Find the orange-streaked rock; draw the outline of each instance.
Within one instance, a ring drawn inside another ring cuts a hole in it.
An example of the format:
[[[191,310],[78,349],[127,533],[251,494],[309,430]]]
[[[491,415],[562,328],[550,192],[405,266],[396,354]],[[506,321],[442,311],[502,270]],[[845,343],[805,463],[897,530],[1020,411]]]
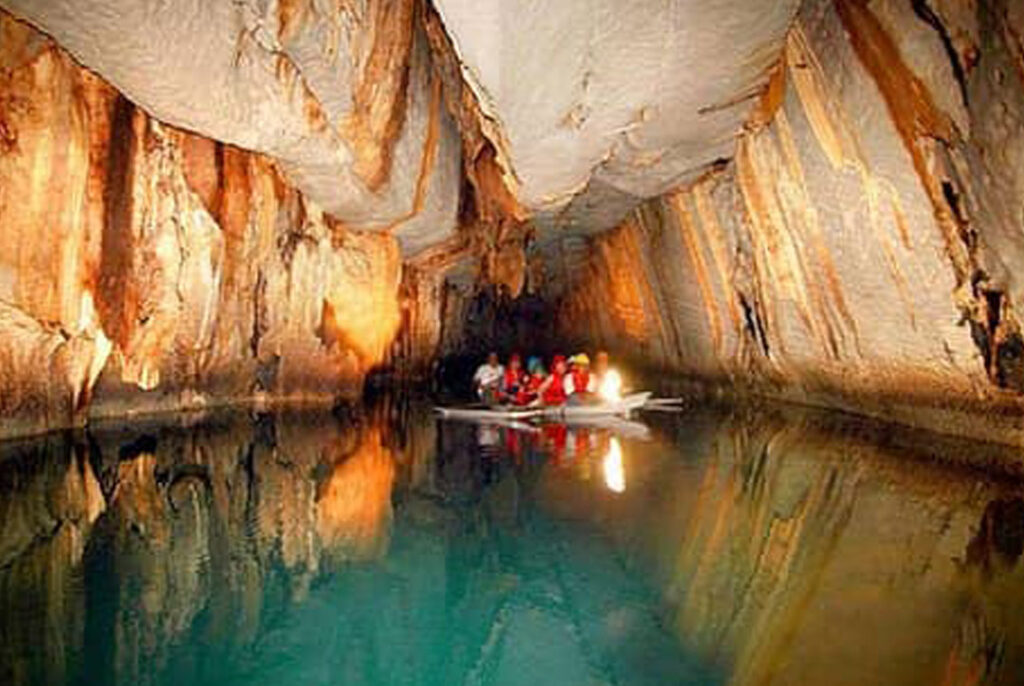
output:
[[[612,347],[641,365],[712,379],[798,400],[854,409],[905,422],[999,441],[1024,442],[1022,340],[1017,317],[1024,295],[1014,268],[1024,251],[1017,218],[1021,175],[1015,162],[1024,152],[1024,126],[995,123],[995,112],[1024,113],[1024,95],[992,84],[979,68],[965,71],[966,102],[933,92],[941,87],[958,93],[957,68],[935,64],[927,55],[945,55],[941,35],[902,4],[845,0],[807,4],[787,36],[781,74],[773,78],[748,129],[738,139],[734,159],[694,182],[638,208],[612,233],[594,238],[575,271],[548,260],[564,290],[561,320],[566,336]],[[976,10],[990,37],[976,62],[1007,74],[1016,48],[1005,36],[1013,18],[994,9]],[[638,307],[622,308],[623,296],[631,294]]]
[[[400,323],[399,299],[402,259],[397,238],[345,229],[292,187],[271,160],[163,125],[137,108],[31,28],[0,13],[3,34],[0,107],[4,145],[0,153],[0,335],[0,436],[62,427],[83,420],[89,413],[105,415],[281,397],[326,400],[359,393],[365,373],[385,360]]]

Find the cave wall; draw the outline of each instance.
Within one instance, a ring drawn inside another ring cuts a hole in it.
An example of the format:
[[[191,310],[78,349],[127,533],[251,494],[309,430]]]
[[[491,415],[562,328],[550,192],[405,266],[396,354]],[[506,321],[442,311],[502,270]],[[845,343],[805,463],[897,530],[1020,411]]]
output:
[[[1024,301],[1018,274],[1022,263],[1024,116],[1024,10],[1012,2],[914,4],[893,0],[807,1],[787,37],[783,58],[738,140],[734,159],[720,164],[698,181],[641,205],[610,233],[589,239],[580,256],[553,278],[561,293],[560,322],[566,339],[595,341],[647,366],[726,382],[797,400],[854,409],[896,420],[1001,440],[1024,441],[1020,415],[1024,377],[1019,317]]]
[[[603,221],[623,208],[579,178],[574,198],[549,206],[524,190],[523,146],[523,107],[465,71],[480,55],[459,3],[367,2],[357,8],[297,2],[160,12],[154,3],[132,4],[114,19],[116,3],[0,1],[56,38],[64,47],[0,10],[0,396],[0,436],[71,426],[95,417],[246,401],[355,399],[370,371],[401,379],[429,376],[444,356],[472,356],[493,345],[551,352],[557,344],[607,347],[639,367],[708,379],[744,389],[999,440],[1023,441],[1024,346],[1018,314],[1024,306],[1018,266],[1024,263],[1024,9],[1006,0],[971,3],[882,0],[813,0],[779,4],[764,35],[750,36],[759,67],[745,66],[701,116],[714,118],[707,155],[731,149],[732,155],[669,177],[687,183],[637,206],[609,233]],[[650,126],[665,134],[674,109],[652,107],[628,128],[594,172],[601,185],[615,172],[674,157],[675,139],[644,136]],[[591,141],[590,125],[569,117],[577,133],[559,133],[565,151]],[[629,205],[670,183],[661,170],[655,187],[611,193]],[[153,10],[142,37],[117,29],[137,13]],[[588,28],[585,40],[615,53],[618,39]],[[616,90],[595,75],[594,103]],[[737,135],[721,139],[724,123],[745,121]],[[638,11],[662,12],[657,3],[637,3]],[[151,75],[173,62],[164,82]],[[567,51],[549,46],[552,61]],[[595,27],[612,20],[604,9]]]
[[[72,425],[93,416],[196,407],[263,398],[322,399],[359,395],[366,372],[393,356],[392,343],[402,324],[403,310],[424,305],[404,302],[401,247],[395,235],[354,231],[328,215],[292,185],[271,159],[174,128],[149,116],[35,30],[0,11],[0,265],[0,435],[8,436]],[[428,356],[434,333],[428,330],[413,336]]]

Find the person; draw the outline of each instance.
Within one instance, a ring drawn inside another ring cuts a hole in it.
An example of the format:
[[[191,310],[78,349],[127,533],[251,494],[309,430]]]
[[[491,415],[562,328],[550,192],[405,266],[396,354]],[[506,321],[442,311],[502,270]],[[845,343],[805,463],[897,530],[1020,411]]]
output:
[[[516,354],[512,354],[509,359],[508,366],[505,370],[502,378],[501,393],[502,398],[507,401],[515,401],[519,394],[524,384],[524,374],[522,368],[520,355]]]
[[[479,399],[489,404],[496,404],[500,401],[501,385],[505,370],[499,362],[497,353],[492,351],[488,355],[486,362],[478,367],[473,377],[474,386]]]
[[[567,368],[565,356],[561,355],[555,355],[552,361],[552,371],[540,388],[540,393],[542,401],[545,405],[561,405],[565,403],[567,397],[565,390],[565,380]]]
[[[532,356],[527,359],[526,372],[523,376],[518,392],[513,399],[513,403],[519,406],[527,406],[532,404],[537,401],[540,395],[540,390],[545,380],[547,375],[540,358],[536,356]]]
[[[572,365],[570,373],[566,377],[564,383],[567,396],[577,401],[583,401],[590,392],[590,371],[589,367],[590,363],[589,357],[584,353],[579,353],[571,358]]]

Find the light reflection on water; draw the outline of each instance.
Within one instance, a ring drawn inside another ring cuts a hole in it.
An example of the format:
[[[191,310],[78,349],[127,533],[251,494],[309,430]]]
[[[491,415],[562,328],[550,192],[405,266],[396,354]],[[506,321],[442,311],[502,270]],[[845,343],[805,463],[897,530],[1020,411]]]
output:
[[[616,493],[621,493],[625,491],[626,485],[621,445],[617,436],[610,439],[609,447],[603,459],[603,466],[606,486],[612,491]]]
[[[807,416],[679,414],[605,426],[438,424],[424,408],[383,405],[343,418],[314,414],[219,417],[188,425],[134,425],[2,446],[0,456],[0,683],[7,684],[773,684],[1024,684],[1024,507],[1018,483],[925,461],[921,457],[960,458],[975,447],[913,436],[908,448],[887,432]]]

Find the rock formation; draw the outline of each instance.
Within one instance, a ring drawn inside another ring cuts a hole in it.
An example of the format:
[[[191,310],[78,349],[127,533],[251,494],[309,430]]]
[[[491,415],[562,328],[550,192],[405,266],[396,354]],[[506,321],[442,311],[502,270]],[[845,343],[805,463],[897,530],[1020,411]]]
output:
[[[576,248],[575,270],[566,270],[561,320],[569,332],[584,333],[619,351],[642,355],[649,364],[816,403],[837,405],[931,427],[1020,443],[1024,361],[1019,316],[1024,298],[1016,273],[1023,247],[1020,155],[1024,150],[1024,53],[1020,39],[1024,13],[1012,3],[982,2],[973,13],[953,4],[838,0],[834,2],[805,2],[789,31],[779,66],[737,142],[734,157],[693,182],[638,207],[613,231]],[[986,421],[956,419],[960,409],[988,414]]]
[[[0,158],[3,286],[0,302],[0,348],[5,434],[57,426],[80,419],[87,408],[99,415],[202,405],[258,395],[320,397],[360,393],[362,375],[385,359],[400,322],[401,253],[394,236],[350,230],[288,184],[270,159],[180,131],[149,117],[30,28],[3,16],[5,55],[3,125],[6,146]]]
[[[1024,442],[1024,336],[1020,322],[1024,296],[1017,274],[1024,263],[1024,10],[1010,0],[779,0],[757,3],[563,2],[542,11],[534,3],[457,0],[288,0],[190,4],[118,0],[0,0],[0,435],[9,436],[82,423],[94,417],[235,403],[356,398],[371,371],[397,380],[425,376],[444,354],[495,341],[470,341],[466,322],[481,291],[535,299],[545,309],[552,342],[605,346],[639,367],[1001,441]]]

